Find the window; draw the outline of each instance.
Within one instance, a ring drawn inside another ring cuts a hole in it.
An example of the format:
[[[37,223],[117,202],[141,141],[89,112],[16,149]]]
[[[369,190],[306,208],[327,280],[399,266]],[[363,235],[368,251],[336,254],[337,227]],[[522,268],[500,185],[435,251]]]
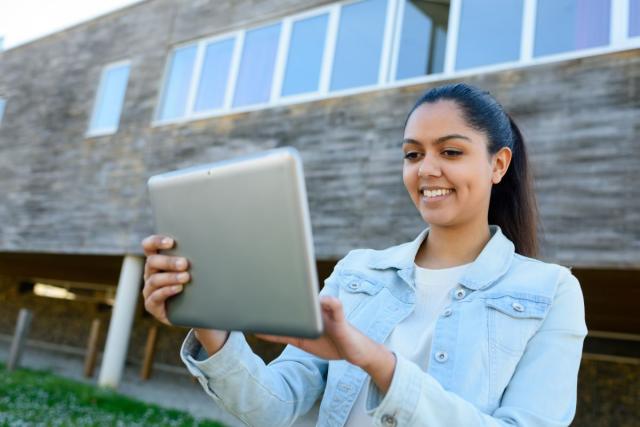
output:
[[[281,23],[248,31],[245,36],[243,51],[236,84],[233,106],[244,106],[268,102],[270,98],[275,63],[279,41]]]
[[[635,37],[640,36],[640,0],[629,0],[629,17],[628,26],[629,30],[628,33],[629,37]]]
[[[6,104],[6,100],[4,98],[0,98],[0,126],[2,123],[3,117]]]
[[[190,45],[178,49],[174,51],[169,65],[159,110],[157,115],[157,119],[162,120],[166,120],[178,118],[184,116],[187,108],[187,99],[192,77],[197,47],[197,45]]]
[[[604,46],[609,43],[610,25],[611,0],[538,0],[535,29],[534,57],[595,47]]]
[[[396,79],[404,79],[429,74],[442,72],[444,67],[444,61],[449,10],[449,5],[440,1],[404,0],[402,4],[402,28],[400,36],[398,57],[396,69]]]
[[[376,84],[378,80],[381,60],[386,18],[387,0],[364,0],[341,7],[340,18],[330,88],[333,91]]]
[[[461,8],[455,69],[466,69],[481,66],[519,60],[520,52],[523,17],[523,0],[463,0]]]
[[[89,135],[114,133],[118,128],[129,75],[130,63],[116,63],[108,66],[103,70],[97,92],[88,132]]]
[[[317,92],[319,88],[328,22],[328,13],[300,20],[293,24],[281,95],[286,96],[312,92]]]
[[[226,89],[228,85],[228,81],[230,68],[235,42],[235,38],[228,38],[223,40],[207,44],[203,62],[194,109],[197,112],[219,109],[224,106]]]

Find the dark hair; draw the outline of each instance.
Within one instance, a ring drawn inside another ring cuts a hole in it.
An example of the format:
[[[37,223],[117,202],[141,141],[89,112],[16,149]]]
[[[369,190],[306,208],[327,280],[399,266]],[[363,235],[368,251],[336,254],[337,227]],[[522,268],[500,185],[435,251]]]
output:
[[[503,146],[512,150],[512,159],[507,171],[500,183],[492,185],[488,218],[489,224],[499,225],[505,236],[514,243],[515,251],[524,256],[535,257],[538,253],[538,240],[537,236],[538,212],[524,140],[518,126],[497,100],[488,92],[464,83],[456,83],[433,88],[424,93],[408,114],[405,125],[412,113],[424,103],[434,103],[441,100],[449,100],[456,103],[469,126],[486,134],[488,141],[488,151],[490,155],[497,153]]]

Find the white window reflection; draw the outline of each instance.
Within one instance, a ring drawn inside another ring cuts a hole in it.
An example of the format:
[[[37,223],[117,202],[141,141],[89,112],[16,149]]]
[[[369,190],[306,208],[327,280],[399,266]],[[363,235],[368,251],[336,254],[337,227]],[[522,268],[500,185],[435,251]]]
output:
[[[233,103],[235,107],[264,103],[269,101],[280,34],[281,23],[249,31],[246,33]]]
[[[282,90],[282,96],[286,96],[311,92],[315,92],[319,89],[320,77],[328,23],[328,15],[327,13],[298,21],[293,24]]]
[[[534,57],[602,46],[609,44],[611,0],[537,0],[535,41],[534,46]]]
[[[128,80],[129,72],[129,63],[109,66],[103,70],[97,92],[92,115],[89,127],[89,134],[104,133],[108,133],[115,132],[118,128]]]
[[[330,88],[333,91],[376,84],[378,81],[384,36],[387,5],[387,0],[364,0],[341,7],[340,18]]]
[[[523,16],[523,0],[462,0],[456,60],[456,69],[463,69],[518,60],[520,56],[520,51]],[[492,13],[487,13],[488,9]]]
[[[449,2],[416,0],[404,0],[402,18],[402,28],[400,36],[397,66],[396,79],[402,79],[442,72],[444,67],[444,61],[449,11]]]

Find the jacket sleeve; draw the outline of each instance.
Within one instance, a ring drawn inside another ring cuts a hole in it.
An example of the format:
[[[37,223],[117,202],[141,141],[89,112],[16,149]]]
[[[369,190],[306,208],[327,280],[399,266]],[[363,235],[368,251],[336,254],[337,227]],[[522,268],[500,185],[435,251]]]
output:
[[[509,384],[504,392],[500,406],[491,414],[484,413],[475,406],[454,393],[445,390],[435,378],[422,370],[414,363],[397,354],[397,361],[391,384],[385,396],[381,396],[380,391],[370,379],[367,386],[366,405],[367,413],[372,416],[375,426],[419,426],[440,427],[461,426],[478,427],[518,426],[525,427],[552,427],[569,426],[575,414],[577,391],[577,378],[581,357],[583,341],[587,331],[584,319],[584,303],[578,280],[566,269],[560,282],[550,310],[539,330],[530,340]]]
[[[193,331],[189,331],[180,351],[181,359],[188,369],[198,380],[207,394],[221,407],[248,425],[253,426],[290,426],[300,416],[308,412],[325,389],[328,367],[328,361],[317,357],[294,346],[288,345],[279,357],[266,365],[261,358],[253,353],[242,333],[237,331],[230,332],[228,339],[220,350],[209,357],[194,336]],[[335,271],[326,281],[320,295],[337,295]]]

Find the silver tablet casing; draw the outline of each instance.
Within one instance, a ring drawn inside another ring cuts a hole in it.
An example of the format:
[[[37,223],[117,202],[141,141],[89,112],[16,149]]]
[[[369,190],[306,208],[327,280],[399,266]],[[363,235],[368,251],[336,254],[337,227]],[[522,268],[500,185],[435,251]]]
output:
[[[176,242],[175,248],[161,253],[186,257],[190,262],[191,282],[186,285],[184,291],[167,301],[168,318],[173,324],[182,326],[263,333],[313,338],[322,335],[322,323],[318,295],[319,291],[305,183],[300,155],[294,148],[286,147],[239,158],[156,175],[149,179],[148,186],[157,233],[173,237]]]

